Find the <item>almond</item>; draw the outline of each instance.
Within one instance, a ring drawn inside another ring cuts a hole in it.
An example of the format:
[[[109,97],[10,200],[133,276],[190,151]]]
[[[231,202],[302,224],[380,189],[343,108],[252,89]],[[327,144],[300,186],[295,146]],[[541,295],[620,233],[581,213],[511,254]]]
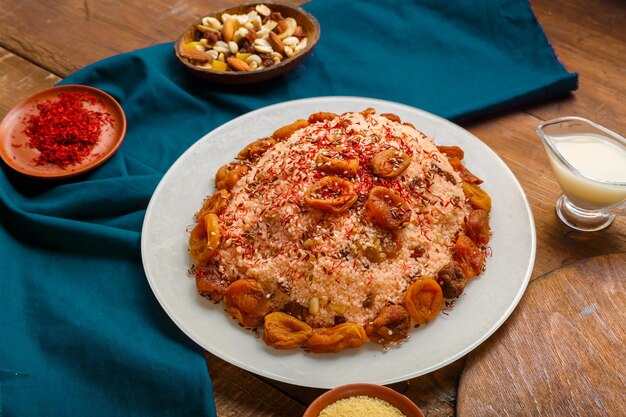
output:
[[[281,40],[276,33],[270,31],[268,40],[274,50],[282,55],[285,55],[285,51],[284,46]]]
[[[235,30],[235,21],[232,19],[228,19],[224,22],[222,30],[222,37],[225,42],[229,42],[232,41]]]
[[[202,62],[212,61],[213,57],[206,52],[193,48],[187,48],[180,46],[180,52],[183,57],[197,61]]]
[[[250,71],[250,67],[246,62],[235,57],[231,57],[233,56],[227,58],[227,62],[230,67],[235,71]]]

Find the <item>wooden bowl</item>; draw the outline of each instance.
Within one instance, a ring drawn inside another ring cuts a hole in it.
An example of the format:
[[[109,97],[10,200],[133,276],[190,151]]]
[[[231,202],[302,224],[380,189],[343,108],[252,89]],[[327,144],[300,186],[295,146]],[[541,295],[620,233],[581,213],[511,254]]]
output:
[[[298,6],[274,1],[248,3],[224,9],[202,17],[212,16],[219,20],[224,13],[233,14],[242,14],[249,11],[259,4],[265,4],[274,12],[280,12],[284,18],[292,17],[303,29],[308,39],[307,45],[303,50],[291,57],[285,59],[279,63],[262,69],[250,71],[218,71],[194,65],[181,55],[180,50],[181,46],[193,41],[197,30],[196,26],[203,20],[199,19],[190,26],[175,42],[174,49],[177,58],[186,69],[197,77],[221,84],[245,84],[261,82],[284,74],[296,67],[313,49],[319,40],[320,32],[320,26],[315,17]]]
[[[423,413],[413,402],[403,395],[390,388],[380,385],[372,384],[358,383],[345,385],[335,388],[323,394],[311,403],[304,413],[303,417],[318,417],[321,411],[330,404],[343,399],[355,396],[366,396],[380,399],[390,404],[395,407],[407,417],[424,417]]]

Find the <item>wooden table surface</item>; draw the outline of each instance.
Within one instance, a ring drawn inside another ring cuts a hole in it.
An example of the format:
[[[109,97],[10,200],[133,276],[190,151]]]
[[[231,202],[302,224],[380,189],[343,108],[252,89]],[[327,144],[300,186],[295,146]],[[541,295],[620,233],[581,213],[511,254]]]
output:
[[[461,124],[488,144],[507,164],[519,180],[531,204],[537,228],[537,256],[531,279],[535,279],[563,266],[594,256],[626,251],[626,217],[618,218],[607,230],[591,233],[580,233],[567,228],[555,217],[554,204],[560,192],[534,128],[543,121],[566,115],[575,115],[591,119],[617,132],[626,132],[626,4],[621,0],[531,0],[531,5],[559,58],[569,70],[580,74],[579,90],[568,96]],[[0,119],[21,100],[42,89],[49,87],[76,70],[105,57],[172,40],[196,17],[237,2],[233,0],[176,0],[172,1],[146,0],[139,2],[72,0],[45,2],[33,0],[0,0]],[[207,353],[207,360],[214,387],[219,416],[300,416],[309,402],[324,391],[293,386],[261,378],[232,366]],[[425,376],[391,386],[407,395],[431,417],[455,415],[456,392],[464,358],[448,366]]]

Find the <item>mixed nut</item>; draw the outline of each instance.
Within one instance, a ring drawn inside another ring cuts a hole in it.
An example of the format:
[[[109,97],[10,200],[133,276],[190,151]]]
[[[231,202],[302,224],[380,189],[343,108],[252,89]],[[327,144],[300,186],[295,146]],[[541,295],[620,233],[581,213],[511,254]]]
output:
[[[180,54],[194,65],[217,71],[251,71],[263,69],[277,64],[303,51],[308,43],[308,39],[303,29],[293,17],[283,17],[280,12],[275,12],[265,5],[259,4],[246,13],[242,14],[233,14],[223,13],[219,19],[211,16],[202,18],[201,23],[197,24],[193,40],[180,46]]]

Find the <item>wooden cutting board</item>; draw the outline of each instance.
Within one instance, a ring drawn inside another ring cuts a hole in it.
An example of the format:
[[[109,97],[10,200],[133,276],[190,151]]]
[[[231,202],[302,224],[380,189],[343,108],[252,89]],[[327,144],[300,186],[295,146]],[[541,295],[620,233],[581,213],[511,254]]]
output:
[[[460,381],[457,400],[457,417],[513,416],[626,416],[626,252],[588,259],[557,270],[537,279],[531,283],[519,305],[501,329],[468,356]]]

